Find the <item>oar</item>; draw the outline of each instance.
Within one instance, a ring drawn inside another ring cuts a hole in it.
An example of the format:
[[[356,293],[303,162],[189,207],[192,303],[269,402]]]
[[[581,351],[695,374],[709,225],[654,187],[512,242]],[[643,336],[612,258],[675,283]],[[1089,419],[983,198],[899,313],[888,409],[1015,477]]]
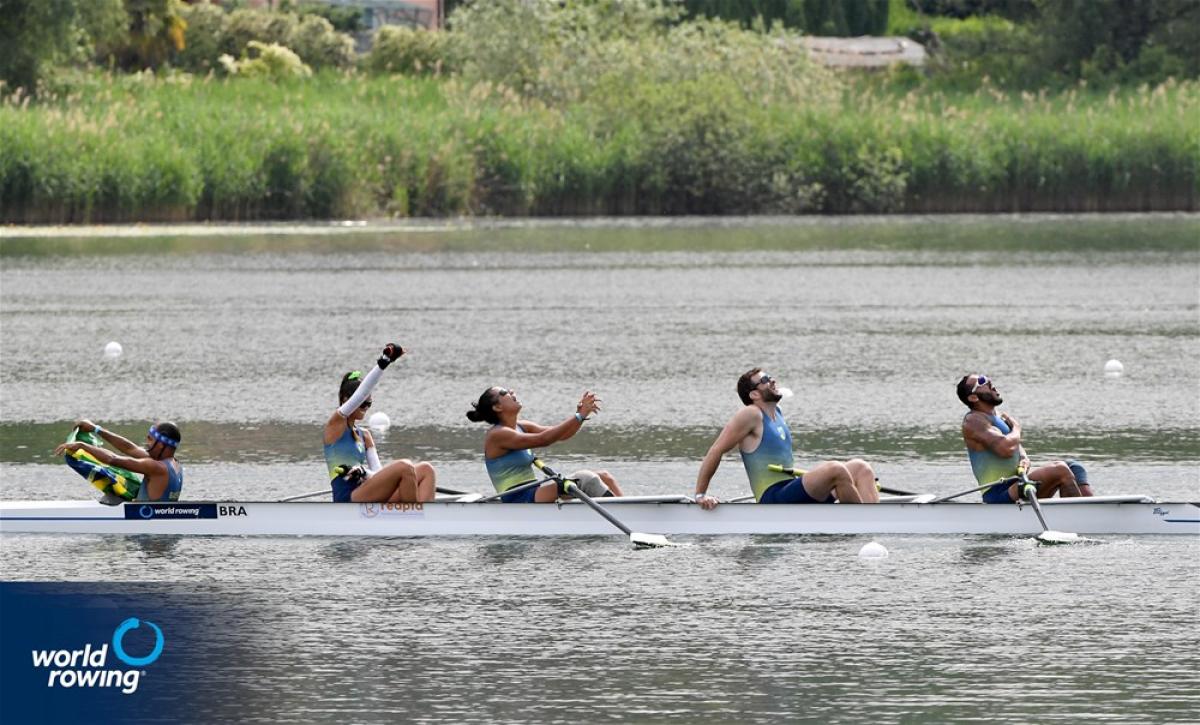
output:
[[[279,502],[288,502],[306,499],[324,495],[331,495],[332,491],[328,487],[320,490],[308,493],[280,499]],[[468,492],[440,487],[436,487],[436,492],[451,495],[466,495]]]
[[[947,501],[980,491],[1002,484],[1011,484],[1020,481],[1020,476],[1012,476],[1007,478],[1001,479],[991,482],[957,493],[936,498],[928,503],[938,503]]]
[[[791,467],[787,467],[777,464],[769,464],[768,469],[772,471],[785,473],[792,476],[803,476],[807,471]],[[915,496],[919,494],[886,487],[880,485],[878,477],[875,478],[877,490],[890,495],[907,496]]]
[[[551,479],[559,483],[569,493],[582,501],[600,515],[628,536],[635,548],[652,548],[657,547],[680,546],[661,535],[635,532],[606,510],[580,489],[576,483],[569,479],[565,479],[539,459],[535,459],[532,463]]]
[[[1020,474],[1019,492],[1029,500],[1044,531],[1036,537],[1039,542],[1050,544],[1065,544],[1079,541],[1079,536],[1075,533],[1063,532],[1050,529],[1047,524],[1037,497],[1037,487],[1035,483],[1026,477],[1025,471],[1021,469]]]
[[[533,480],[513,487],[505,491],[497,493],[476,499],[473,503],[483,503],[495,500],[507,495],[538,486],[554,480],[551,476],[538,480]]]

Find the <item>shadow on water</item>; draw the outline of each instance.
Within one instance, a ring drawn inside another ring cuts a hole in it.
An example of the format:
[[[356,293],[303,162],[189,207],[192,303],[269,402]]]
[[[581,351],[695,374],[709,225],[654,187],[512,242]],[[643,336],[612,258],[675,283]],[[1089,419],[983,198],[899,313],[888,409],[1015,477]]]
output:
[[[172,559],[184,538],[180,535],[136,535],[127,537],[125,540],[130,548],[138,550],[148,559]]]
[[[318,553],[322,559],[337,564],[350,564],[364,561],[371,552],[372,548],[369,541],[362,539],[343,539],[337,540],[319,548]]]
[[[504,565],[527,558],[533,548],[533,542],[529,540],[503,540],[484,544],[478,547],[478,558],[481,563],[491,565]]]
[[[973,565],[989,565],[1004,560],[1017,558],[1019,539],[1009,536],[1001,537],[993,536],[972,539],[959,549],[960,559],[964,564]]]

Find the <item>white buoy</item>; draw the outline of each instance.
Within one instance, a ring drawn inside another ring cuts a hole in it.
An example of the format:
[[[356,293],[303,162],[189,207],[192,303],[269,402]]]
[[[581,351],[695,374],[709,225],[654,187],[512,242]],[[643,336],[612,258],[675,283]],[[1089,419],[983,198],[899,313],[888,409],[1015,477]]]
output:
[[[119,358],[122,355],[123,351],[121,344],[115,341],[111,341],[104,347],[104,354],[106,358],[113,359]]]
[[[873,541],[863,545],[858,554],[859,558],[866,560],[877,560],[886,558],[889,554],[888,550],[882,545]]]
[[[1104,370],[1105,376],[1109,378],[1117,378],[1122,376],[1124,367],[1122,363],[1115,359],[1110,359],[1105,363]]]
[[[778,388],[778,392],[782,399],[786,399],[790,398],[794,396],[794,393],[791,388],[783,387]]]
[[[373,430],[379,431],[381,432],[387,430],[390,426],[390,417],[385,413],[380,411],[372,414],[368,420],[368,426]]]

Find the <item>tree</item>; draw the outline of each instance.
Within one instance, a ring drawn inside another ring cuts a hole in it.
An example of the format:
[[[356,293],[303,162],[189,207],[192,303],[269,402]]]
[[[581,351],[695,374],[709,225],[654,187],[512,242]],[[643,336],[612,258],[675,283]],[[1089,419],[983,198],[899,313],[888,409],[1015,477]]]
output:
[[[69,54],[73,48],[76,8],[74,0],[0,0],[0,63],[0,78],[10,89],[23,88],[28,92],[34,92],[47,67],[59,59]]]

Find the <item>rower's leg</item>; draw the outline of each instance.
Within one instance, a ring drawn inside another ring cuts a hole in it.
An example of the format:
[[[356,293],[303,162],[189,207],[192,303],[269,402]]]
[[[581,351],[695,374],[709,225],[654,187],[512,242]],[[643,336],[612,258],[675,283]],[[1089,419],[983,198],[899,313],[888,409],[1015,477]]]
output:
[[[845,503],[862,503],[862,499],[855,485],[853,477],[845,464],[834,461],[827,461],[804,473],[802,479],[802,485],[809,496],[818,501],[824,501],[832,491],[839,501]]]
[[[351,500],[355,502],[384,502],[415,501],[415,474],[411,462],[403,459],[391,463],[381,469],[352,491]],[[406,488],[410,498],[401,498]]]
[[[1073,474],[1065,462],[1057,461],[1050,464],[1033,469],[1028,472],[1028,478],[1038,484],[1038,498],[1050,498],[1057,492],[1060,497],[1075,497],[1081,495]]]
[[[606,470],[595,471],[599,477],[605,484],[613,495],[619,497],[624,495],[613,476]]]
[[[1088,481],[1088,476],[1086,470],[1079,462],[1069,459],[1066,463],[1075,479],[1077,485],[1081,496],[1090,497],[1095,494]]]
[[[534,498],[535,503],[554,503],[558,498],[558,484],[555,482],[548,482],[537,487]]]
[[[863,503],[877,503],[879,499],[879,494],[876,484],[874,471],[868,463],[861,459],[852,459],[845,464],[851,475]]]
[[[433,501],[436,493],[436,472],[433,466],[427,462],[422,462],[415,465],[416,491],[417,501],[424,502]]]
[[[399,476],[395,490],[388,500],[390,502],[419,502],[418,493],[416,467],[410,459],[400,459],[389,466],[396,466],[399,473]]]

